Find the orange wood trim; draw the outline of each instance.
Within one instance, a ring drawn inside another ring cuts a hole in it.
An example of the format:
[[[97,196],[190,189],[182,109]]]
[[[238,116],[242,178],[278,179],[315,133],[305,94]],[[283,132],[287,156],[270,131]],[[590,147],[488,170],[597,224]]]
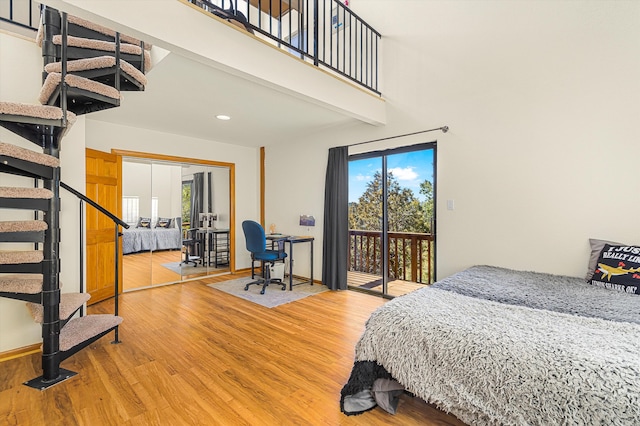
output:
[[[117,216],[122,219],[122,156],[118,155],[116,157],[116,169],[117,185],[116,189],[117,193]],[[123,280],[124,282],[123,273],[123,238],[118,238],[116,242],[118,245],[118,259],[115,260],[119,262],[118,267],[118,294],[123,294]],[[122,232],[122,227],[119,226],[119,232]]]
[[[122,177],[121,173],[122,161],[122,157],[133,157],[164,161],[219,167],[225,167],[229,169],[230,191],[230,233],[229,237],[232,248],[230,252],[229,266],[231,274],[235,272],[235,237],[236,233],[235,226],[235,221],[236,211],[235,206],[236,202],[235,197],[235,163],[175,156],[153,153],[125,150],[112,148],[110,153],[118,155],[118,178],[120,191],[122,186]],[[121,210],[122,197],[120,193],[119,202],[119,210]]]
[[[0,363],[6,361],[17,358],[41,352],[41,344],[40,343],[22,347],[18,348],[4,352],[0,353]]]
[[[265,147],[260,147],[260,222],[264,228],[265,226]]]
[[[229,183],[230,205],[230,228],[229,241],[231,245],[232,250],[230,250],[229,267],[231,273],[235,273],[235,242],[236,228],[235,223],[236,213],[235,208],[236,204],[235,193],[235,164],[230,162],[229,171]]]
[[[111,153],[123,156],[127,156],[151,159],[165,161],[188,163],[224,167],[230,167],[235,166],[235,163],[230,163],[217,161],[183,157],[152,153],[116,149],[112,149]]]

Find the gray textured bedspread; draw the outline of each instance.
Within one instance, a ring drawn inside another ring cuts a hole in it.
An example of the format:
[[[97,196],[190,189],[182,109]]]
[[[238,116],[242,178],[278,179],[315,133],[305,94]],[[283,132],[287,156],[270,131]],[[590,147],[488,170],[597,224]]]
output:
[[[481,266],[474,267],[441,281],[437,284],[392,300],[373,312],[356,347],[355,363],[349,380],[341,392],[341,409],[347,414],[358,414],[358,403],[377,378],[393,377],[411,393],[472,425],[640,425],[640,326],[637,322],[640,297],[589,286],[579,279]]]
[[[177,228],[155,228],[151,229],[145,228],[130,228],[123,231],[123,254],[133,253],[142,251],[157,250],[181,249],[182,245],[182,237],[181,230]]]
[[[450,291],[465,295],[504,303],[604,319],[631,322],[640,324],[640,297],[591,285],[581,278],[512,270],[489,266],[475,266],[435,283],[432,287]]]

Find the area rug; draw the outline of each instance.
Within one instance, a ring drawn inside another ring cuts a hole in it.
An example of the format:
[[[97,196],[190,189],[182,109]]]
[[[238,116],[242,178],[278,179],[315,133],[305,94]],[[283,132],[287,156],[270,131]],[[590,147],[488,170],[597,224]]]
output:
[[[262,286],[252,285],[246,292],[244,289],[245,285],[255,280],[248,277],[207,285],[210,287],[266,307],[271,308],[288,303],[299,300],[306,297],[329,290],[326,286],[318,284],[311,285],[307,284],[294,285],[303,281],[294,279],[294,284],[292,292],[288,290],[288,278],[286,279],[287,287],[286,291],[281,290],[281,286],[276,284],[269,285],[266,290],[264,295],[260,294]]]
[[[214,273],[217,269],[224,270],[228,270],[228,267],[216,268],[211,266],[207,268],[201,265],[195,266],[195,268],[192,264],[184,265],[180,265],[180,262],[171,262],[162,264],[162,266],[178,274],[183,275],[194,275],[208,273]]]

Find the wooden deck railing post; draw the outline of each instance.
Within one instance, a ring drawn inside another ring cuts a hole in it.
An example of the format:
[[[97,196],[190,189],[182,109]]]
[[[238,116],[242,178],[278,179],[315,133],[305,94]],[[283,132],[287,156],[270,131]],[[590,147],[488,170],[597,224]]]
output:
[[[418,251],[417,242],[417,235],[412,235],[410,240],[411,244],[411,275],[412,281],[418,282],[422,282],[422,276],[417,274],[417,266],[418,260],[421,255]]]

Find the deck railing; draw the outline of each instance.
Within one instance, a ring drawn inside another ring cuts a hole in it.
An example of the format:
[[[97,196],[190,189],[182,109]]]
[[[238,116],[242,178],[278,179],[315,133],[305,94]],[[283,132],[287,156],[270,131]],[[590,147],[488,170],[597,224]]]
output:
[[[380,34],[350,9],[343,2],[336,0],[187,0],[213,14],[227,19],[237,17],[236,21],[246,19],[246,26],[256,35],[272,42],[279,47],[303,59],[330,70],[378,94],[378,63]]]
[[[404,232],[388,232],[388,244],[389,280],[395,279],[420,283],[429,284],[433,282],[433,256],[434,239],[432,234]],[[363,272],[375,275],[382,275],[381,242],[381,231],[349,230],[349,271]]]

